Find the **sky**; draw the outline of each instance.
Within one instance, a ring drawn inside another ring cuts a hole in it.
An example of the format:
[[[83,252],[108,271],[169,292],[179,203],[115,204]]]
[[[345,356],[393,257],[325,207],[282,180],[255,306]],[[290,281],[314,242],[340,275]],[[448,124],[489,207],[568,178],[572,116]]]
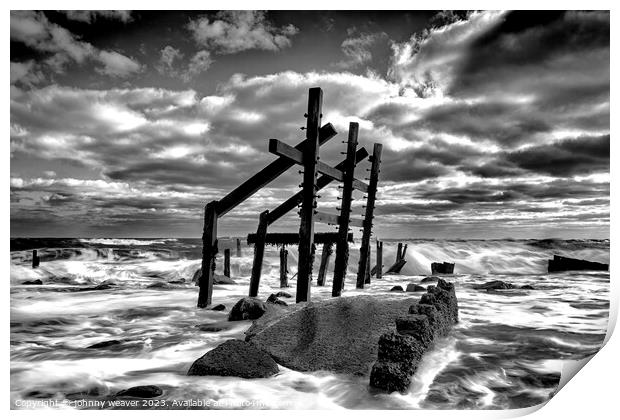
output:
[[[293,145],[303,140],[308,88],[323,88],[323,124],[331,123],[339,134],[320,149],[321,160],[333,166],[341,160],[350,121],[359,123],[359,145],[372,152],[373,143],[384,144],[374,227],[379,238],[609,238],[610,204],[610,15],[604,11],[422,11],[199,11],[12,11],[10,21],[10,196],[11,236],[102,237],[201,237],[204,204],[222,197],[277,157],[268,152],[268,139],[275,138]],[[219,235],[243,235],[256,230],[259,212],[272,209],[297,191],[302,177],[294,167],[225,216],[219,221]],[[319,208],[336,214],[338,191],[336,183],[321,193]],[[300,220],[294,210],[270,228],[275,231],[297,232]],[[354,193],[353,217],[361,217],[364,202],[361,192]],[[363,181],[370,163],[359,163],[355,176]],[[335,231],[333,226],[317,225],[315,231]]]

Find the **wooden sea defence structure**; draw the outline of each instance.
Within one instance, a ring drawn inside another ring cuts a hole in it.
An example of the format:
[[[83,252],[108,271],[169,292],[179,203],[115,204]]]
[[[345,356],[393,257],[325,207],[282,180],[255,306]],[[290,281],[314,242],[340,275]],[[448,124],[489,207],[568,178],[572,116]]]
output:
[[[217,235],[217,220],[296,164],[301,166],[302,182],[300,186],[301,190],[272,210],[265,210],[260,215],[256,233],[248,236],[248,244],[254,244],[254,257],[249,292],[250,298],[258,295],[265,244],[272,244],[280,246],[298,244],[298,256],[296,302],[310,301],[311,296],[312,267],[315,255],[315,243],[336,244],[335,264],[332,296],[341,296],[348,263],[349,246],[352,236],[349,232],[351,226],[362,227],[362,232],[357,287],[362,289],[370,274],[370,246],[381,156],[382,144],[374,143],[372,156],[363,148],[357,149],[359,125],[353,121],[349,125],[346,158],[334,167],[321,162],[319,151],[321,146],[336,136],[336,129],[330,124],[321,125],[323,92],[320,87],[309,89],[305,128],[306,138],[294,147],[276,139],[269,139],[269,152],[277,156],[275,160],[221,199],[209,202],[205,207],[203,232],[202,271],[199,281],[198,307],[203,308],[211,305],[216,257],[218,252]],[[342,192],[339,215],[317,211],[319,191],[334,181],[341,183]],[[299,206],[300,225],[298,234],[278,234],[268,233],[268,227],[290,211]],[[366,193],[366,207],[364,220],[350,218],[353,189]],[[369,185],[355,178],[354,172],[356,165],[368,157],[371,163]],[[315,222],[338,226],[337,234],[314,232]],[[281,267],[281,285],[285,284],[283,277]],[[281,255],[281,261],[285,261],[286,253]],[[329,263],[325,261],[324,271]],[[240,254],[239,244],[236,255]],[[323,284],[326,277],[323,271]]]
[[[432,275],[437,274],[453,274],[455,265],[454,263],[445,262],[441,263],[437,262],[433,262],[431,265],[431,269]]]
[[[405,259],[408,244],[403,245],[402,243],[398,243],[398,247],[397,250],[395,263],[387,270],[386,274],[399,274],[402,269],[407,262]]]

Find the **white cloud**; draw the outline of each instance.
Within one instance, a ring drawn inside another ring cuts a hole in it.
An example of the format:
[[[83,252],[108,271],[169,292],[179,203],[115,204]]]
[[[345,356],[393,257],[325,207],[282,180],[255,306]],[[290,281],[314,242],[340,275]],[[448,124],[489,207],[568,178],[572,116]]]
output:
[[[291,46],[290,38],[299,31],[296,27],[290,24],[279,28],[275,27],[268,21],[264,12],[256,11],[227,11],[218,13],[215,19],[205,17],[190,21],[187,26],[198,44],[222,54],[230,54],[252,49],[276,51]]]
[[[355,67],[370,62],[372,59],[371,46],[376,43],[379,39],[388,37],[385,33],[381,32],[382,33],[363,34],[353,37],[346,38],[341,44],[341,48],[347,59],[336,64],[338,67],[345,68]]]
[[[140,70],[140,63],[115,51],[101,51],[89,43],[82,41],[66,29],[48,20],[42,12],[26,11],[11,11],[11,39],[22,43],[40,52],[51,53],[51,55],[42,61],[50,69],[56,73],[62,73],[66,65],[71,62],[82,64],[89,60],[97,61],[103,64],[103,68],[97,69],[100,73],[118,77],[125,77]]]
[[[115,77],[126,77],[141,70],[141,65],[135,60],[114,51],[100,51],[97,58],[104,66],[96,69],[100,74],[104,74]]]
[[[484,32],[500,22],[506,12],[488,11],[472,13],[468,20],[455,22],[439,29],[433,29],[425,35],[414,34],[409,41],[400,44],[396,43],[392,44],[393,53],[392,62],[388,74],[390,78],[405,87],[412,87],[421,97],[441,96],[452,81],[460,63],[467,58],[467,49],[477,38],[479,34]]]
[[[196,53],[191,59],[189,63],[187,71],[183,75],[183,80],[188,80],[199,74],[200,74],[208,70],[211,65],[212,65],[213,61],[209,52],[210,51],[202,50]]]

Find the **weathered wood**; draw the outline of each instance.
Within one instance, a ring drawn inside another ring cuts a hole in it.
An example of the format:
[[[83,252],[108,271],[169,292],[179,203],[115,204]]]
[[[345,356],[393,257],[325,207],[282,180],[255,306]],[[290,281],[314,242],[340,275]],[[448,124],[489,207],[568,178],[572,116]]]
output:
[[[373,149],[373,154],[371,157],[371,167],[369,185],[364,222],[361,245],[356,286],[358,288],[363,288],[370,270],[368,262],[370,257],[370,239],[372,230],[377,189],[380,168],[382,148],[381,144],[375,143]]]
[[[268,222],[270,225],[279,219],[302,202],[302,190],[288,199],[270,212]],[[330,184],[334,179],[324,175],[317,179],[317,189],[320,190]],[[365,148],[360,148],[356,153],[356,164],[368,157],[368,153]],[[335,168],[340,170],[344,168],[346,159],[337,164]]]
[[[242,239],[238,238],[236,240],[236,255],[237,257],[241,257],[242,256],[241,247],[241,240]]]
[[[275,179],[295,164],[286,158],[278,158],[242,184],[219,201],[216,211],[219,217],[223,216],[239,204],[248,198],[260,189]],[[332,125],[329,123],[319,129],[318,140],[320,145],[325,143],[338,134]],[[302,151],[305,147],[308,141],[304,140],[294,147]]]
[[[306,130],[307,138],[303,153],[303,165],[304,169],[303,180],[302,200],[301,205],[298,256],[298,272],[296,298],[297,303],[310,300],[313,254],[312,250],[314,242],[314,211],[316,207],[317,179],[317,167],[319,144],[319,130],[322,114],[322,88],[310,88],[309,93]]]
[[[33,250],[32,253],[32,268],[36,268],[38,267],[40,263],[40,259],[37,253],[37,250]]]
[[[365,274],[365,279],[364,283],[366,284],[370,284],[371,282],[371,273],[370,275],[371,267],[370,269],[371,265],[370,251],[369,249],[369,253],[367,261],[367,266]],[[369,247],[370,248],[370,244]]]
[[[406,263],[405,257],[407,249],[408,244],[403,245],[402,243],[398,243],[398,247],[397,250],[395,263],[387,270],[386,274],[399,274],[403,267]]]
[[[349,126],[349,131],[348,135],[345,167],[343,171],[344,173],[341,203],[341,215],[337,217],[338,227],[338,240],[336,243],[336,252],[332,292],[332,296],[336,297],[340,296],[344,287],[349,257],[349,248],[347,238],[349,228],[351,208],[355,162],[355,154],[357,147],[357,141],[359,128],[359,124],[352,122]]]
[[[267,234],[267,226],[266,219],[269,213],[268,209],[259,215],[259,223],[256,234],[256,238],[254,250],[254,256],[249,289],[249,297],[256,297],[258,293],[262,269],[262,265],[264,256],[265,242],[265,238]]]
[[[224,276],[231,278],[230,277],[230,253],[231,255],[230,249],[225,249],[224,252],[224,268],[223,272]]]
[[[289,287],[288,282],[288,251],[283,245],[280,251],[280,287],[283,288]]]
[[[403,267],[406,263],[408,261],[404,260],[400,260],[396,262],[387,270],[386,274],[399,274]]]
[[[197,306],[203,308],[211,304],[212,300],[212,295],[215,264],[215,257],[218,251],[217,246],[217,221],[218,215],[216,211],[218,201],[212,201],[205,206],[203,235],[202,238],[203,245],[202,254],[202,273],[199,282],[199,294]]]
[[[330,258],[333,252],[332,249],[332,243],[323,244],[323,247],[321,259],[319,271],[317,283],[318,286],[325,286],[326,273],[329,263]]]
[[[303,165],[303,152],[296,149],[276,139],[269,139],[269,151],[274,154],[278,155],[282,158],[286,158],[297,164]],[[317,171],[333,180],[341,182],[344,181],[344,172],[336,168],[330,166],[320,161],[319,160],[316,164]],[[368,186],[361,181],[356,179],[355,178],[352,182],[354,188],[366,192],[368,191]]]
[[[377,262],[376,263],[376,278],[381,280],[382,276],[382,270],[383,266],[382,262],[383,252],[383,242],[377,240],[376,245]]]
[[[269,245],[290,245],[299,243],[299,233],[267,233],[265,239],[265,243]],[[337,240],[337,232],[316,232],[314,236],[314,244],[335,243]],[[257,237],[256,233],[252,233],[247,235],[247,243],[251,245],[256,243]],[[349,232],[348,241],[353,243],[353,234]]]

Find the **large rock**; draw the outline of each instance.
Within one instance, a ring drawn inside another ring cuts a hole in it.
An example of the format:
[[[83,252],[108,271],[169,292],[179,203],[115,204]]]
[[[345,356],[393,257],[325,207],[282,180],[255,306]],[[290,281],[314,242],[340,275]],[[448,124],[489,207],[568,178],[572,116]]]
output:
[[[513,284],[497,280],[496,281],[492,281],[479,285],[474,285],[473,288],[475,289],[498,290],[503,290],[514,289],[515,287]]]
[[[188,375],[193,376],[232,376],[244,378],[265,378],[276,374],[279,370],[277,365],[273,359],[264,351],[247,342],[235,339],[224,342],[195,361],[188,371]]]
[[[214,284],[236,284],[236,282],[226,276],[215,273],[214,274]],[[200,267],[194,274],[192,278],[192,283],[196,284],[194,285],[199,285],[199,281],[201,276],[202,276],[202,270]]]
[[[379,337],[392,329],[396,318],[405,314],[415,299],[392,295],[372,296],[367,295],[347,297],[309,303],[304,306],[299,305],[286,307],[284,312],[262,318],[256,321],[246,333],[246,340],[269,353],[277,363],[297,371],[307,371],[328,370],[333,372],[366,375],[376,357]]]
[[[414,283],[409,283],[406,287],[406,291],[409,292],[422,292],[426,291],[426,288],[422,286],[418,285]]]
[[[43,284],[42,280],[38,279],[36,280],[25,281],[20,284],[24,285],[41,285]]]
[[[228,318],[229,321],[254,320],[259,318],[267,311],[267,307],[265,303],[256,298],[248,297],[244,297],[237,302],[232,308]]]
[[[608,264],[601,263],[588,261],[586,260],[576,259],[554,255],[554,258],[552,260],[548,260],[548,272],[568,271],[579,270],[585,270],[608,271],[609,267]]]
[[[393,286],[390,290],[390,291],[395,292],[402,292],[404,291],[402,287],[403,286],[397,285],[395,286]]]
[[[409,315],[400,317],[395,320],[396,332],[389,332],[381,335],[378,345],[377,360],[373,366],[370,377],[370,386],[391,392],[395,391],[406,392],[411,382],[411,377],[415,372],[424,352],[430,348],[436,339],[447,334],[454,323],[458,322],[458,305],[454,285],[439,278],[437,286],[429,286],[428,292],[423,295],[418,303],[410,306]]]
[[[432,262],[431,267],[432,274],[453,274],[455,265],[454,263],[445,262],[441,263],[437,262]]]
[[[157,386],[151,385],[140,385],[142,386],[137,386],[121,391],[116,394],[117,397],[123,397],[146,398],[152,398],[161,396],[163,393],[162,389]]]
[[[421,280],[420,283],[434,283],[438,282],[441,278],[436,276],[428,276]]]

